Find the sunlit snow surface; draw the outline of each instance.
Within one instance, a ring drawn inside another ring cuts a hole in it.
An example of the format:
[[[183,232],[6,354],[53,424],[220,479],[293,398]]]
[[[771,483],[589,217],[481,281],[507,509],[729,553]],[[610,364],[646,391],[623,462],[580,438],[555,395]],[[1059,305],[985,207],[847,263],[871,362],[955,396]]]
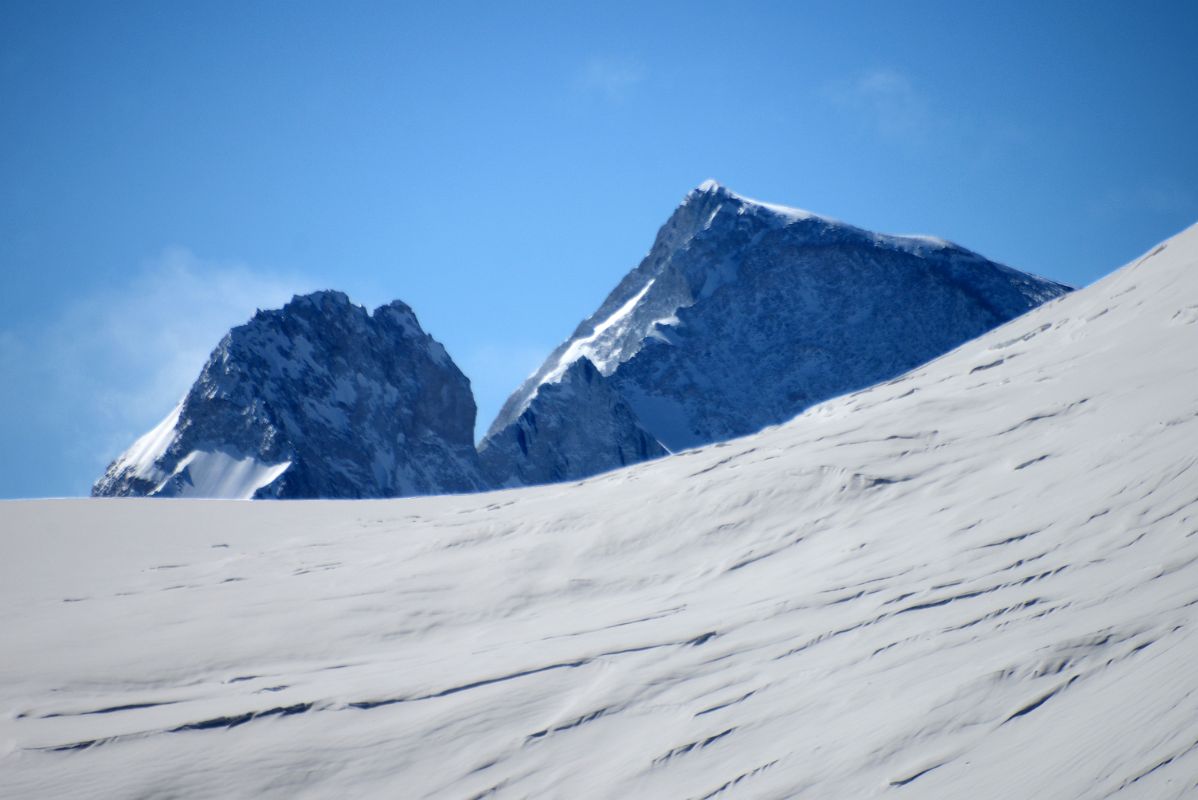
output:
[[[112,471],[128,470],[133,477],[157,484],[152,493],[160,493],[169,481],[187,470],[187,480],[180,483],[174,497],[216,497],[249,500],[260,489],[269,485],[289,468],[291,462],[285,461],[278,464],[266,464],[250,456],[235,456],[224,452],[194,450],[179,459],[170,474],[159,468],[158,463],[177,436],[177,430],[183,406],[180,402],[163,421],[141,437],[113,463]]]
[[[1175,798],[1198,793],[1198,228],[1192,228],[1107,280],[1041,308],[892,383],[816,407],[785,427],[577,483],[482,495],[370,502],[46,501],[3,504],[0,517],[0,797],[446,797]]]

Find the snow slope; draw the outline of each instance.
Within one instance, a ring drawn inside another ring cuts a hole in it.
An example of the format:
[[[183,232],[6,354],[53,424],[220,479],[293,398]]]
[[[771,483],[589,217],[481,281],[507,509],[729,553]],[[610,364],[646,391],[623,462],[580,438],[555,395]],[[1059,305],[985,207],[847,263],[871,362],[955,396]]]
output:
[[[788,419],[817,402],[894,377],[1067,291],[1062,285],[1011,269],[941,239],[881,235],[807,212],[752,200],[709,180],[690,192],[659,232],[648,255],[508,399],[479,448],[484,469],[494,485],[580,478],[620,465],[615,453],[644,452],[646,457],[746,435]],[[606,380],[588,382],[600,396],[564,404],[553,390],[582,358],[591,361]],[[578,436],[577,431],[601,431],[606,435]],[[655,440],[656,448],[641,447],[643,440]]]
[[[1050,303],[890,383],[822,404],[782,427],[574,483],[487,494],[381,501],[242,504],[211,501],[86,500],[5,503],[0,528],[0,797],[442,797],[1181,798],[1198,793],[1198,302],[1198,231],[1195,226],[1098,284]]]

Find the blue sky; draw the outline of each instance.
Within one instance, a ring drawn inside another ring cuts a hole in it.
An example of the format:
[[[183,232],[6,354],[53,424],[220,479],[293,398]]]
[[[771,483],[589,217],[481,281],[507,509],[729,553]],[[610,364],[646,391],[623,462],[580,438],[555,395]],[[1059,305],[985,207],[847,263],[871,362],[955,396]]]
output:
[[[0,437],[0,497],[83,494],[113,456],[170,410],[226,328],[303,290],[338,287],[371,308],[393,298],[406,300],[474,382],[484,428],[504,398],[648,250],[656,230],[689,189],[710,176],[746,195],[816,211],[879,231],[941,235],[1013,266],[1076,284],[1091,282],[1198,218],[1198,3],[1172,3],[501,3],[13,2],[0,6]]]

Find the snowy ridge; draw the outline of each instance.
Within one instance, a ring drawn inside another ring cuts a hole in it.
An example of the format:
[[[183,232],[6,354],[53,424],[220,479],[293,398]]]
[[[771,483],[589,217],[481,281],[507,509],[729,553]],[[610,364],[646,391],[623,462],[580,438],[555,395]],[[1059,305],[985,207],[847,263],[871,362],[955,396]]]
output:
[[[806,210],[778,204],[773,204],[747,197],[735,192],[712,179],[708,179],[703,182],[684,199],[684,203],[694,202],[698,197],[703,195],[724,196],[737,202],[747,207],[766,210],[789,221],[817,219],[828,224],[843,225],[839,221],[826,216],[818,215]]]
[[[556,364],[547,374],[541,383],[558,382],[567,369],[579,360],[585,358],[606,374],[616,365],[611,362],[614,355],[609,348],[603,346],[606,342],[616,338],[627,331],[631,313],[644,296],[652,287],[654,281],[650,280],[637,294],[632,297],[611,315],[596,325],[590,333],[583,337],[571,340],[564,353],[557,360]]]
[[[1067,287],[1011,269],[940,239],[877,234],[815,214],[746,198],[710,180],[689,193],[658,234],[648,255],[508,399],[478,449],[493,485],[520,483],[520,473],[546,473],[541,464],[521,471],[511,459],[487,455],[495,447],[508,450],[529,418],[547,420],[540,388],[558,382],[572,364],[585,357],[609,380],[592,384],[605,393],[614,392],[633,413],[635,424],[596,418],[594,412],[618,406],[605,401],[583,402],[575,409],[555,404],[555,431],[610,427],[623,432],[622,447],[646,433],[657,440],[659,452],[674,451],[744,435],[788,419],[814,403],[888,379],[1067,291]],[[576,436],[555,443],[542,433],[538,457],[592,467],[574,475],[594,474],[610,466],[610,447],[587,453]]]
[[[969,252],[965,248],[939,237],[921,234],[889,234],[873,232],[844,222],[834,218],[793,207],[770,203],[747,197],[723,186],[713,179],[707,179],[683,201],[692,203],[696,195],[723,195],[749,208],[766,210],[790,222],[797,221],[816,220],[824,224],[850,230],[864,238],[871,239],[880,245],[901,248],[916,254],[923,254],[931,250],[954,249]]]
[[[162,422],[134,442],[126,452],[117,458],[116,465],[117,470],[126,471],[133,477],[151,482],[160,482],[168,477],[156,464],[166,453],[173,440],[183,406],[181,401]]]
[[[816,406],[785,426],[579,482],[489,494],[358,503],[264,504],[44,501],[5,504],[0,541],[0,641],[0,795],[18,797],[518,797],[1115,798],[1185,799],[1198,788],[1198,361],[1198,228],[1190,228],[1106,280],[1044,306],[890,382]]]
[[[175,461],[169,473],[162,468],[169,450],[177,439],[183,405],[181,401],[164,420],[137,441],[109,467],[111,473],[120,474],[147,487],[145,494],[203,498],[252,499],[258,492],[274,483],[291,465],[290,461],[269,465],[248,456],[240,457],[219,451],[193,450]]]

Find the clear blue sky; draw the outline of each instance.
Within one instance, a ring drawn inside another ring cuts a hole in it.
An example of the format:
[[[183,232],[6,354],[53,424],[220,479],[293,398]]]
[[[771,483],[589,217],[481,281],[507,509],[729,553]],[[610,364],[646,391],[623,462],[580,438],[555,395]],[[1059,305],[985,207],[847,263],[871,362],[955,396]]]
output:
[[[1198,218],[1198,3],[1013,2],[649,3],[63,2],[7,1],[0,10],[0,497],[84,494],[107,461],[171,409],[226,328],[303,290],[338,287],[371,307],[396,297],[406,301],[473,380],[484,427],[502,400],[645,253],[657,228],[689,189],[710,176],[747,195],[809,209],[880,231],[942,235],[1005,263],[1075,284],[1088,283]]]

